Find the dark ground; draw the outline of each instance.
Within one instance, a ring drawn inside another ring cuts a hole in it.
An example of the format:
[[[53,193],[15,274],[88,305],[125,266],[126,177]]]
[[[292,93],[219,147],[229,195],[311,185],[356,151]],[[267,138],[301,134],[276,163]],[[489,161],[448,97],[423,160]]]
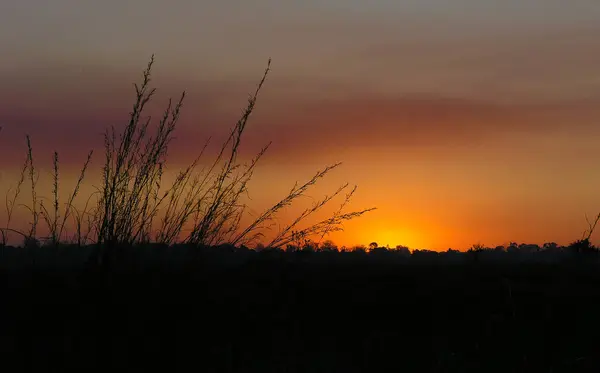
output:
[[[7,371],[91,371],[136,370],[217,372],[600,372],[600,277],[597,264],[581,262],[535,264],[463,262],[451,264],[379,259],[330,253],[208,254],[185,252],[169,266],[159,260],[141,262],[132,255],[120,257],[111,267],[78,266],[24,265],[11,252],[1,259],[13,264],[0,267],[0,351],[3,366],[15,365]]]

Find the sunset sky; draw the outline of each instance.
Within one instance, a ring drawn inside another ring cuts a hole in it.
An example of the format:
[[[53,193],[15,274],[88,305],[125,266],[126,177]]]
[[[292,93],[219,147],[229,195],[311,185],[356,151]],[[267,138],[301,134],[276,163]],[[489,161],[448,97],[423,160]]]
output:
[[[133,87],[153,52],[156,57],[153,85],[159,89],[152,110],[162,108],[168,99],[186,90],[188,94],[168,165],[173,171],[191,162],[208,136],[222,137],[236,120],[270,59],[273,66],[248,128],[242,152],[250,156],[269,140],[274,141],[252,183],[251,195],[256,212],[283,197],[296,181],[304,181],[329,163],[344,162],[310,194],[317,199],[345,181],[359,185],[352,207],[358,209],[375,206],[379,209],[346,225],[346,230],[331,237],[339,244],[402,244],[414,248],[465,249],[478,242],[492,247],[512,241],[541,244],[550,240],[564,245],[581,237],[587,220],[600,211],[600,2],[596,0],[411,0],[401,1],[315,0],[170,0],[4,0],[0,4],[0,196],[15,182],[26,151],[25,134],[31,134],[37,164],[45,169],[41,177],[49,180],[52,151],[59,151],[66,184],[75,178],[88,150],[95,148],[94,169],[102,167],[102,134],[107,125],[125,125],[133,100]],[[307,197],[298,208],[311,205]]]

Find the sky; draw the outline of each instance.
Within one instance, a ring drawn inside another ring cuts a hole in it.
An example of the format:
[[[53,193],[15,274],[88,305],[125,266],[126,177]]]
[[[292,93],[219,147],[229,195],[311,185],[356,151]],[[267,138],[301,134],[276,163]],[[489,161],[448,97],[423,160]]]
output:
[[[96,149],[94,167],[101,167],[102,133],[109,125],[124,125],[133,100],[133,86],[153,53],[156,57],[152,83],[159,89],[152,110],[158,110],[184,90],[188,93],[168,164],[174,170],[191,162],[208,136],[222,137],[234,123],[271,57],[272,68],[245,136],[242,152],[250,156],[269,140],[274,141],[253,179],[251,194],[256,212],[282,198],[295,182],[308,179],[320,168],[339,161],[344,163],[314,189],[311,198],[319,198],[345,181],[359,186],[351,207],[378,209],[345,225],[345,230],[330,237],[342,245],[377,243],[435,249],[465,249],[478,242],[492,247],[513,241],[540,244],[553,241],[563,245],[580,238],[589,218],[600,212],[600,104],[600,3],[596,0],[491,0],[323,1],[257,0],[253,1],[145,0],[8,0],[0,3],[0,152],[0,194],[15,185],[25,152],[25,134],[30,134],[39,166],[48,168],[40,177],[48,179],[53,151],[59,151],[65,183],[75,179],[89,149]],[[309,197],[298,207],[285,212],[283,221],[311,203]]]

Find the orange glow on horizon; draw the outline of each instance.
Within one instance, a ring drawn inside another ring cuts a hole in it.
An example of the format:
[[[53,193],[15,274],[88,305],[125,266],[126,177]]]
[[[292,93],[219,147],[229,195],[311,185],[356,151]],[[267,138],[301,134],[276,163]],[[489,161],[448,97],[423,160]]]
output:
[[[307,196],[298,200],[292,207],[282,210],[277,220],[282,226],[291,221],[304,209],[333,190],[346,180],[357,182],[359,187],[346,212],[372,207],[378,209],[344,224],[344,231],[334,233],[323,239],[331,239],[338,247],[367,246],[372,242],[392,248],[400,245],[415,249],[446,250],[450,248],[464,251],[477,242],[492,247],[512,241],[542,245],[545,241],[567,244],[577,238],[585,226],[585,217],[577,215],[582,210],[590,216],[595,212],[587,209],[587,196],[593,196],[596,192],[592,184],[586,186],[590,191],[581,190],[581,203],[572,205],[566,201],[554,200],[555,194],[545,196],[543,190],[535,193],[539,200],[532,199],[528,193],[512,183],[501,184],[498,177],[489,181],[481,180],[479,184],[449,180],[441,183],[447,172],[444,164],[421,161],[409,166],[397,165],[402,174],[411,174],[410,182],[398,183],[391,179],[384,182],[352,180],[355,173],[362,173],[363,164],[350,155],[351,167],[344,165],[316,185]],[[255,216],[283,198],[295,181],[305,181],[322,167],[312,163],[299,164],[292,168],[279,162],[275,157],[257,169],[250,188],[250,211]],[[36,163],[39,168],[38,198],[51,198],[51,178],[50,159]],[[78,171],[70,165],[60,169],[60,185],[61,203],[66,201],[78,177]],[[95,163],[85,180],[75,204],[80,207],[99,184],[98,171],[99,164]],[[0,186],[0,194],[5,194],[18,180],[18,167],[3,170]],[[27,229],[31,217],[26,209],[17,206],[10,228]],[[338,205],[338,199],[307,223],[326,218]],[[20,203],[31,203],[29,183],[27,179],[21,191]],[[174,164],[164,181],[168,184],[178,168]],[[360,157],[368,166],[378,154]],[[371,165],[369,169],[372,174],[383,174],[383,170]],[[0,211],[0,222],[5,222],[6,212],[3,207]],[[420,167],[430,172],[419,174]],[[267,239],[275,232],[266,231]],[[502,173],[502,169],[496,167],[495,172]],[[40,235],[45,231],[40,223]],[[99,153],[96,160],[101,161]]]

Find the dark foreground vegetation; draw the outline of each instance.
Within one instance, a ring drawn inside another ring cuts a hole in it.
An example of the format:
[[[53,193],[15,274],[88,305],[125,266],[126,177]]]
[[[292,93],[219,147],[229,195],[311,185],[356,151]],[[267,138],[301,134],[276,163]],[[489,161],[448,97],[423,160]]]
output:
[[[153,369],[160,371],[237,372],[569,372],[597,371],[600,366],[600,279],[597,253],[592,250],[582,254],[567,248],[546,249],[536,253],[487,251],[432,253],[382,249],[346,252],[330,250],[250,250],[245,248],[148,245],[136,248],[119,247],[99,265],[93,247],[2,248],[0,291],[2,295],[0,348],[3,363],[31,371],[100,371]]]

